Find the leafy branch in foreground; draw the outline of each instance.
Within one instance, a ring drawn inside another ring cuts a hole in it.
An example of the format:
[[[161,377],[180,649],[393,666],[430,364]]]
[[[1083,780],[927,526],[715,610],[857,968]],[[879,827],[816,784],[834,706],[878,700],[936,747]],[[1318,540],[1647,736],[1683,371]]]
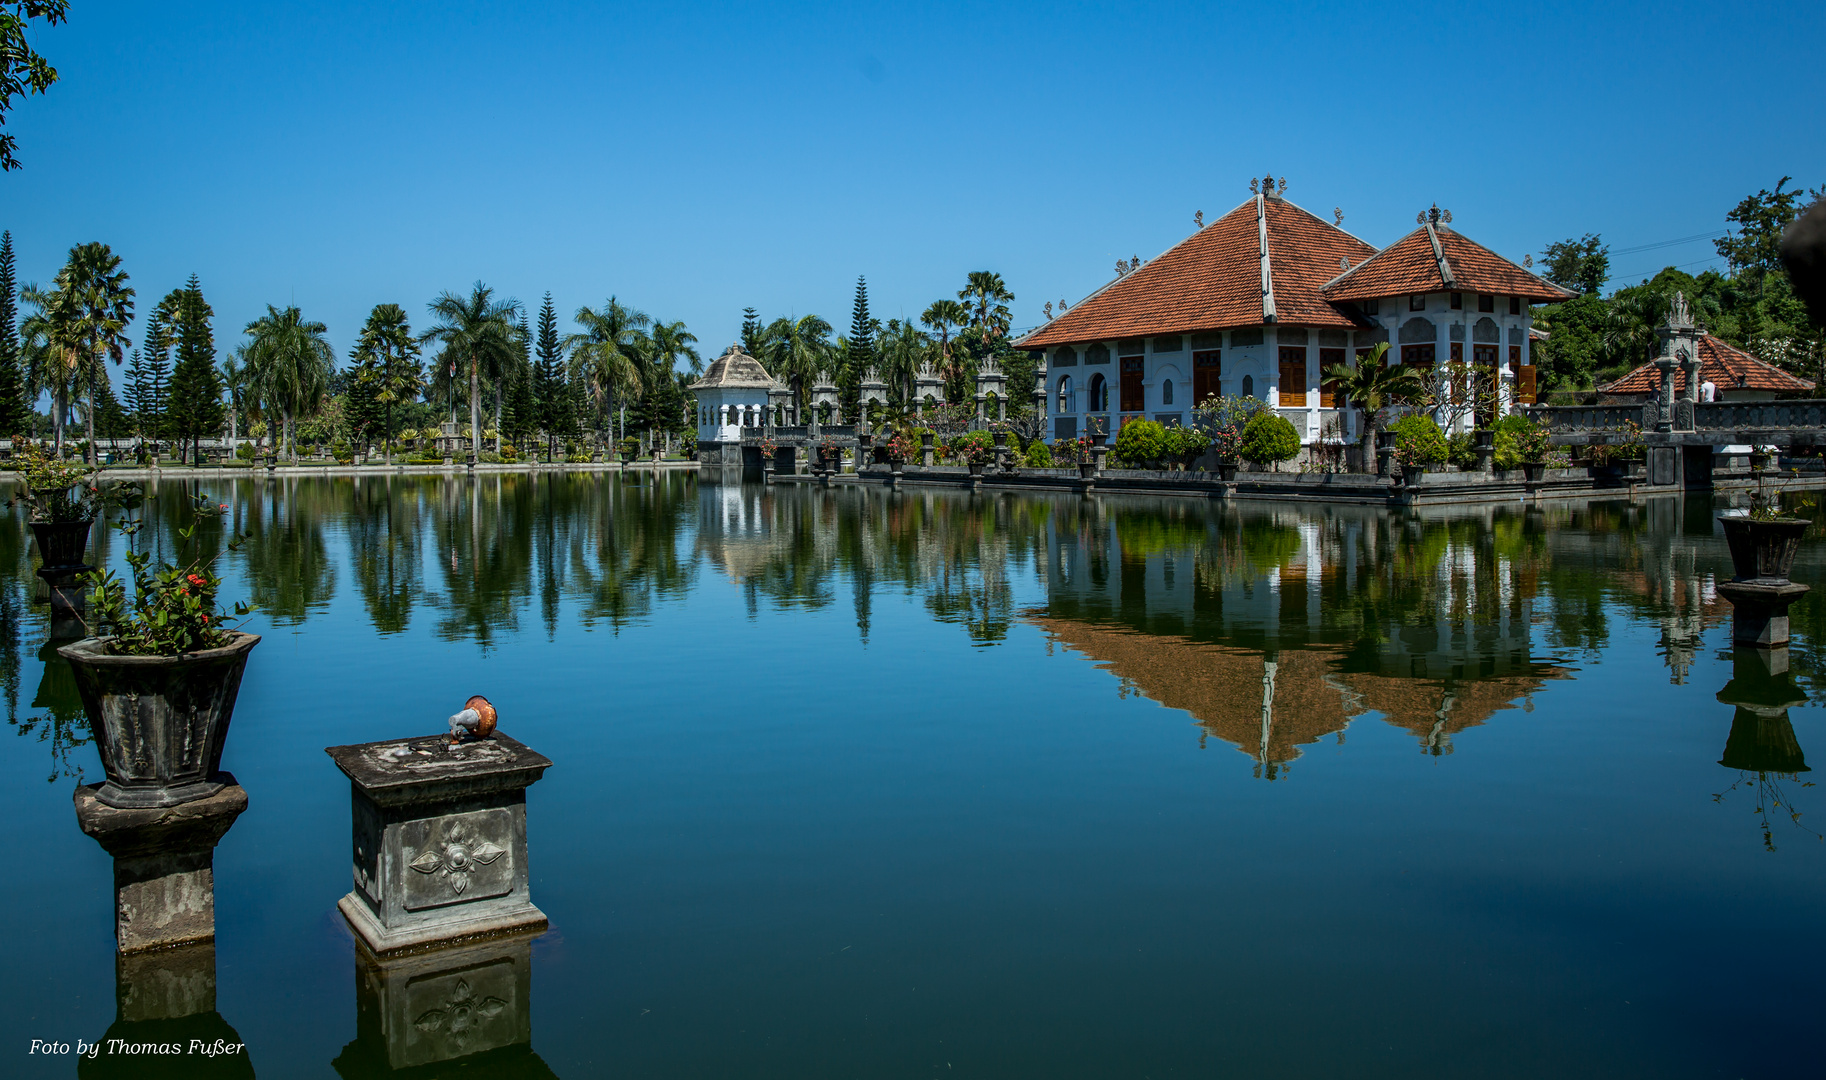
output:
[[[112,570],[83,576],[92,587],[88,599],[92,622],[87,624],[92,635],[100,628],[112,631],[116,638],[111,649],[118,655],[172,656],[226,646],[239,623],[227,624],[230,614],[217,603],[222,578],[213,569],[219,554],[204,558],[197,555],[196,533],[200,522],[220,519],[226,507],[201,494],[190,497],[193,520],[177,530],[180,564],[159,561],[155,568],[150,553],[134,550],[132,540],[141,531],[141,519],[119,521],[115,526],[128,540],[127,559],[135,581],[132,598]],[[247,602],[237,602],[231,615],[242,619],[255,609]],[[224,550],[235,551],[249,538],[244,534],[231,538]]]

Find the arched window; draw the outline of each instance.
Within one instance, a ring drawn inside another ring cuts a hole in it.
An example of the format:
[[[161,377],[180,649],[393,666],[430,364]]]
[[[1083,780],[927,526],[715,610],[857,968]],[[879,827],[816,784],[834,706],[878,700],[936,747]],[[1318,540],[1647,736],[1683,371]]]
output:
[[[1242,381],[1241,392],[1243,397],[1247,398],[1254,397],[1254,390],[1253,377],[1250,375],[1245,375]]]
[[[1170,405],[1174,404],[1174,386],[1172,380],[1167,380],[1163,383],[1161,400],[1163,405]]]
[[[1070,375],[1060,376],[1057,385],[1058,414],[1066,414],[1074,412],[1075,408],[1072,399],[1073,390],[1072,379]]]
[[[1093,412],[1108,411],[1108,383],[1105,377],[1100,373],[1092,376],[1089,386],[1089,402],[1086,410]]]

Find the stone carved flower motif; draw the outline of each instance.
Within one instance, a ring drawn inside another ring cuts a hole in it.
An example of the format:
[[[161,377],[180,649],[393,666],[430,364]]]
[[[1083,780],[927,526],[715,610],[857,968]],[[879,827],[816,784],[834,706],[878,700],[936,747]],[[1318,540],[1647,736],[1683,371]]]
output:
[[[414,1020],[414,1026],[427,1034],[441,1034],[445,1036],[452,1050],[461,1052],[483,1022],[499,1015],[507,1008],[507,1002],[490,995],[478,1001],[467,980],[459,979],[449,999],[439,1008],[431,1010]]]
[[[459,826],[448,831],[441,847],[429,847],[409,864],[414,871],[429,875],[444,874],[454,893],[461,896],[470,884],[470,875],[477,867],[492,864],[504,855],[506,850]]]

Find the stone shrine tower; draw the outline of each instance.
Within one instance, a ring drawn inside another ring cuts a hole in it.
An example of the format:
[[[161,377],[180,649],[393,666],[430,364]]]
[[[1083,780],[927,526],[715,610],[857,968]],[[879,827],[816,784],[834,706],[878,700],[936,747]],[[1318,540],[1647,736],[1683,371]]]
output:
[[[771,418],[767,416],[771,395],[785,390],[739,343],[734,343],[711,364],[700,379],[687,388],[697,399],[697,459],[700,464],[740,466],[743,462],[741,441],[744,428],[760,429],[771,426]]]

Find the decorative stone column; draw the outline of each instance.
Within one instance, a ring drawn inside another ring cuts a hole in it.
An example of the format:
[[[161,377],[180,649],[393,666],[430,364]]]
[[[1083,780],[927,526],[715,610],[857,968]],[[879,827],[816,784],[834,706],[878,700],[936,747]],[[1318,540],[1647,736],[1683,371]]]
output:
[[[870,367],[865,373],[860,384],[859,416],[857,418],[859,432],[871,430],[873,422],[872,412],[886,406],[888,399],[888,386],[877,367]]]
[[[1483,475],[1487,477],[1492,476],[1494,451],[1493,446],[1493,431],[1489,429],[1479,429],[1474,432],[1474,448],[1477,464],[1477,470]]]
[[[1674,397],[1673,374],[1677,367],[1677,361],[1671,355],[1663,355],[1655,359],[1654,364],[1659,373],[1660,379],[1655,405],[1656,414],[1654,418],[1653,429],[1659,433],[1667,433],[1673,431],[1673,403]]]
[[[1394,448],[1394,436],[1392,432],[1379,430],[1376,434],[1376,467],[1378,479],[1388,479],[1392,477],[1392,467]]]
[[[934,434],[925,431],[921,436],[921,463],[924,468],[934,468],[935,462]]]
[[[918,416],[925,417],[926,397],[931,397],[935,404],[941,405],[945,403],[945,388],[943,379],[929,362],[923,362],[915,375],[915,411]]]
[[[377,955],[483,936],[545,929],[547,917],[530,902],[525,814],[527,787],[541,778],[551,761],[497,730],[485,738],[453,744],[443,736],[332,747],[325,750],[351,780],[354,888],[337,905],[362,943]]]
[[[79,785],[73,799],[79,826],[113,857],[117,950],[124,954],[214,940],[213,850],[248,804],[247,794],[228,773],[216,774],[226,783],[212,795],[167,807],[121,809],[104,804],[96,797],[101,785]]]

